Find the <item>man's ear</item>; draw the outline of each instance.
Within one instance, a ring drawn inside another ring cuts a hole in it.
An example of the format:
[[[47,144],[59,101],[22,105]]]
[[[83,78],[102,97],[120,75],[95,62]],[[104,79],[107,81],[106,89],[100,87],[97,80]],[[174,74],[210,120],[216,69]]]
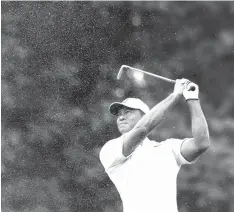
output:
[[[139,110],[141,114],[142,118],[145,114],[143,111]]]

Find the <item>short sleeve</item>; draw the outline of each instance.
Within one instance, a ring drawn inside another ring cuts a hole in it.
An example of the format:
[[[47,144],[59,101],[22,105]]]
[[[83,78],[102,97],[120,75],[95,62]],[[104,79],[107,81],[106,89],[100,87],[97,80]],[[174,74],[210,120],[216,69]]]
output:
[[[102,148],[99,154],[99,157],[101,162],[104,167],[106,172],[109,172],[126,161],[129,156],[127,157],[124,156],[122,152],[123,146],[123,142],[124,136],[122,136],[118,138],[113,140],[108,141]]]
[[[186,138],[184,139],[169,139],[169,142],[172,148],[172,150],[173,152],[178,165],[180,166],[186,164],[192,164],[196,162],[196,160],[190,162],[185,159],[181,153],[181,146],[184,141],[190,138]]]

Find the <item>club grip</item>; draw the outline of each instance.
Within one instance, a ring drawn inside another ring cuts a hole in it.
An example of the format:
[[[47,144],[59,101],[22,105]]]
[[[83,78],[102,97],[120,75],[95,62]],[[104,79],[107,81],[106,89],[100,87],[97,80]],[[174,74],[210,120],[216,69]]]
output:
[[[189,91],[195,91],[196,90],[195,86],[191,86],[189,89]]]

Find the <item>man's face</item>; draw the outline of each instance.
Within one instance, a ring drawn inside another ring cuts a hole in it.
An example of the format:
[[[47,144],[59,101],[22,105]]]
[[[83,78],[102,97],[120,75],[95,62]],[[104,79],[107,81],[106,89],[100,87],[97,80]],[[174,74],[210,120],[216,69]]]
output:
[[[124,108],[119,109],[117,115],[117,124],[118,130],[119,130],[121,134],[123,134],[131,130],[142,117],[143,115],[141,111],[136,109],[131,109],[123,107]]]

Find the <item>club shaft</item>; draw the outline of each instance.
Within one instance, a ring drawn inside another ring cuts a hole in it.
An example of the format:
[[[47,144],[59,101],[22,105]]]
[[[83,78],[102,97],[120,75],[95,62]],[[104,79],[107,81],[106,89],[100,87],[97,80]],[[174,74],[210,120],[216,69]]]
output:
[[[131,67],[131,66],[124,65],[120,68],[122,69],[125,68],[129,68],[129,69],[143,73],[147,75],[152,76],[159,79],[172,83],[174,83],[177,81],[168,78],[157,75],[149,72],[143,71],[143,70]]]

